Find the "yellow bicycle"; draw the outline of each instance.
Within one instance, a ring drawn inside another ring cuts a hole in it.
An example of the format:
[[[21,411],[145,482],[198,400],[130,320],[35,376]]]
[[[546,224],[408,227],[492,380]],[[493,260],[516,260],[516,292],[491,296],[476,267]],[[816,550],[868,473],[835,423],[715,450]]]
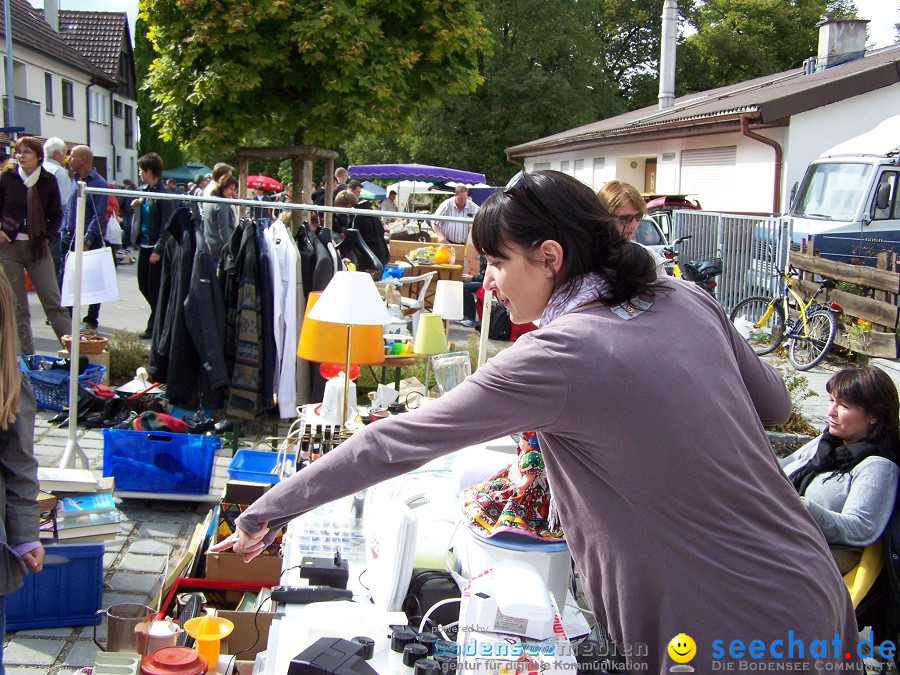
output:
[[[790,272],[776,271],[786,282],[783,291],[775,297],[752,296],[737,304],[729,316],[759,356],[771,353],[786,339],[790,342],[788,357],[791,364],[798,370],[808,370],[822,361],[832,346],[837,330],[836,315],[842,311],[840,306],[835,303],[819,303],[815,300],[824,289],[834,288],[835,282],[830,279],[823,279],[815,293],[807,303],[795,290],[797,271],[792,268]],[[786,317],[798,316],[786,330]]]

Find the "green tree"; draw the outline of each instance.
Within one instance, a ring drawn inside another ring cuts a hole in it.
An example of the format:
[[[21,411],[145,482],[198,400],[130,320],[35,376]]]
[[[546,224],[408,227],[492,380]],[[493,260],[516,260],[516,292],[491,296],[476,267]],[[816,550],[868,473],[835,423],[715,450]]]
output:
[[[414,131],[385,142],[374,139],[353,145],[348,157],[365,148],[380,157],[403,154],[420,162],[445,165],[484,172],[492,184],[505,180],[515,167],[505,159],[505,147],[587,123],[623,109],[616,86],[607,76],[598,58],[605,46],[602,38],[593,27],[595,2],[563,0],[483,0],[481,9],[493,37],[493,54],[486,57],[481,64],[485,84],[472,93],[462,94],[442,85],[440,104],[424,110],[416,122]]]
[[[150,26],[149,36],[157,55],[150,67],[147,81],[154,104],[153,122],[163,138],[210,150],[230,148],[264,137],[287,136],[293,144],[332,144],[355,133],[386,133],[403,128],[404,121],[435,100],[441,85],[458,95],[473,90],[482,80],[477,67],[479,57],[488,46],[490,37],[473,2],[462,0],[305,0],[143,0],[140,13]]]
[[[185,164],[185,155],[177,143],[161,139],[157,129],[152,125],[153,107],[149,91],[143,86],[138,89],[137,96],[137,110],[139,117],[140,138],[138,145],[138,154],[142,155],[154,150],[162,157],[165,167],[174,168]],[[138,18],[135,25],[135,58],[136,78],[139,83],[145,82],[154,55],[153,48],[147,37],[148,26],[144,20]]]
[[[704,90],[727,85],[801,66],[804,60],[816,53],[818,36],[817,24],[823,17],[838,18],[854,18],[856,9],[854,0],[708,0],[697,5],[688,15],[696,33],[686,38],[678,49],[678,69],[676,84],[679,94]]]

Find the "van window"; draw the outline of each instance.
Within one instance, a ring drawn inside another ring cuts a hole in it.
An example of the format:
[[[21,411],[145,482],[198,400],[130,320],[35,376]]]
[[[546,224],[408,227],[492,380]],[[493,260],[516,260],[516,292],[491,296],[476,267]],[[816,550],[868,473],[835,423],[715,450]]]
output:
[[[898,172],[894,171],[884,171],[880,177],[875,192],[874,200],[871,211],[873,220],[885,220],[898,217],[898,213],[900,213],[900,206],[897,202]]]
[[[809,166],[792,213],[794,216],[831,220],[852,221],[856,214],[856,210],[866,190],[866,183],[872,169],[871,165],[862,163],[842,162],[826,162]]]

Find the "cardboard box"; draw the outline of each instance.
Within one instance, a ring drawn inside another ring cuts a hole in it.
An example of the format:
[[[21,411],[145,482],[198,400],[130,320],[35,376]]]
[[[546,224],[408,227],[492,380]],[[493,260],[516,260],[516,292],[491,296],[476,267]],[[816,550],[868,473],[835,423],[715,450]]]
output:
[[[231,621],[234,625],[234,629],[230,635],[222,641],[221,652],[233,655],[239,652],[239,661],[254,661],[258,653],[266,650],[270,628],[275,612],[267,612],[219,610],[217,616]],[[253,643],[258,630],[259,637],[254,646]]]
[[[105,367],[105,369],[101,383],[102,384],[109,385],[110,354],[105,350],[98,354],[81,354],[82,356],[86,356],[90,363],[101,365]],[[69,351],[61,348],[56,355],[60,358],[69,358]]]
[[[278,555],[259,555],[248,563],[244,563],[242,555],[229,552],[206,552],[205,578],[212,580],[219,580],[253,582],[269,585],[277,585],[281,576],[282,558]]]
[[[226,483],[220,505],[218,519],[216,527],[216,542],[221,541],[234,533],[236,528],[235,521],[247,508],[272,487],[271,484],[258,483],[246,481],[231,480]],[[262,553],[266,556],[277,556],[280,550],[283,533],[279,532],[275,539]],[[214,577],[208,574],[209,578],[226,578],[224,577]]]

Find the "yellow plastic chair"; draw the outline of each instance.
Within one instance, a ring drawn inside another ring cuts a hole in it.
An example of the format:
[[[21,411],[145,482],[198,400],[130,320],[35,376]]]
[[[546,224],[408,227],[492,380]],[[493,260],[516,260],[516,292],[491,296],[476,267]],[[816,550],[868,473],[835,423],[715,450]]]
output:
[[[855,609],[870,590],[884,567],[884,542],[880,539],[865,547],[862,554],[860,562],[849,572],[843,577],[850,593],[852,604]]]

